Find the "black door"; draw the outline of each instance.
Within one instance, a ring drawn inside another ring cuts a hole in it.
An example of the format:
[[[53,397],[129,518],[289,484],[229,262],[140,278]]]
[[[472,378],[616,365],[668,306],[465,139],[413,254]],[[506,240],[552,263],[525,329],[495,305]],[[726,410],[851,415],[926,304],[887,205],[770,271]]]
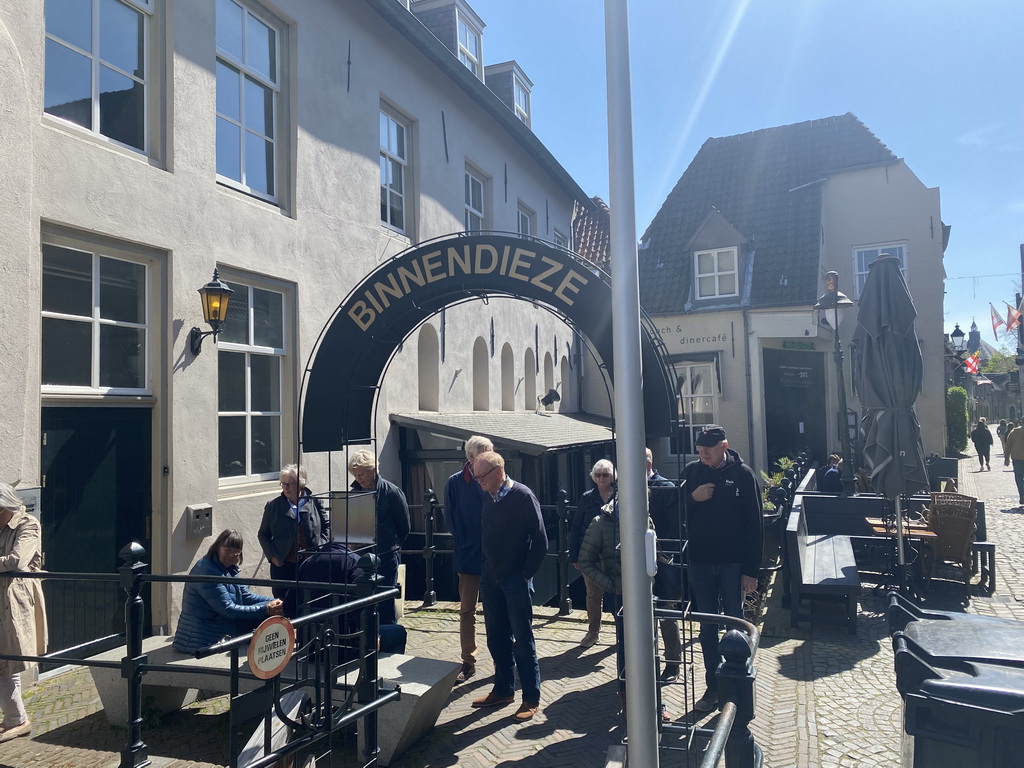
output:
[[[776,461],[783,457],[795,458],[802,450],[809,449],[817,460],[823,461],[827,454],[827,427],[825,403],[824,355],[816,352],[775,349],[763,349],[767,453],[769,466],[773,468]]]
[[[143,408],[83,407],[44,407],[41,414],[42,430],[41,464],[42,484],[40,511],[46,570],[115,574],[121,562],[117,552],[128,542],[137,541],[150,552],[151,478],[151,409]],[[124,593],[116,581],[50,581],[44,583],[52,651],[124,631]],[[146,626],[150,626],[150,602],[147,588],[143,595],[147,606]]]

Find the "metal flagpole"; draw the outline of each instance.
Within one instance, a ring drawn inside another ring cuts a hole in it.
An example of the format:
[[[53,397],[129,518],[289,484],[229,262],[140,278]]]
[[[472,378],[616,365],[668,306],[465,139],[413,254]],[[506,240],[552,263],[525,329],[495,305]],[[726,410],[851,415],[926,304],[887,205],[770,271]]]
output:
[[[605,0],[606,71],[608,106],[610,195],[610,257],[612,280],[614,391],[620,510],[620,546],[622,566],[626,696],[628,704],[628,764],[648,768],[658,768],[658,722],[655,661],[653,651],[654,628],[651,578],[647,572],[645,552],[648,514],[643,399],[640,344],[640,323],[635,211],[627,0]]]

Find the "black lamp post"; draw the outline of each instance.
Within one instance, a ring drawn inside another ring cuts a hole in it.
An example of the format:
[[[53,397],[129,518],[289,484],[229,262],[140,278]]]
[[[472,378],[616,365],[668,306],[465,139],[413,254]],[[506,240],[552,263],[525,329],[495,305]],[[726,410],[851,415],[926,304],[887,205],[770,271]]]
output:
[[[960,328],[959,324],[957,323],[954,330],[949,334],[951,342],[955,351],[958,353],[964,352],[966,347],[966,335]]]
[[[851,443],[847,418],[847,406],[842,347],[839,331],[839,309],[855,305],[854,302],[838,290],[839,276],[837,272],[829,271],[825,277],[826,291],[818,300],[813,309],[824,311],[833,310],[834,351],[833,355],[837,371],[838,385],[838,396],[840,416],[840,435],[842,443],[843,457],[841,476],[844,496],[854,495],[855,484]]]
[[[204,319],[211,327],[210,331],[204,332],[198,327],[192,327],[190,334],[190,348],[193,356],[198,356],[201,351],[202,342],[205,337],[213,335],[215,341],[217,336],[220,332],[227,315],[230,298],[233,291],[228,285],[219,279],[218,271],[215,269],[212,280],[198,291],[201,297]]]

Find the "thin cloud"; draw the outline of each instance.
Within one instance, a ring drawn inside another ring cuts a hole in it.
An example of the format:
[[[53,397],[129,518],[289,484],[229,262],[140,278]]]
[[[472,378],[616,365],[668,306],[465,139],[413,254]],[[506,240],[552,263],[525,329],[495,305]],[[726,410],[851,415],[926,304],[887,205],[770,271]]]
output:
[[[1007,124],[1005,121],[990,125],[976,128],[961,135],[957,140],[960,144],[968,146],[988,146],[996,142],[1002,142],[1001,138],[995,135],[1001,131]]]

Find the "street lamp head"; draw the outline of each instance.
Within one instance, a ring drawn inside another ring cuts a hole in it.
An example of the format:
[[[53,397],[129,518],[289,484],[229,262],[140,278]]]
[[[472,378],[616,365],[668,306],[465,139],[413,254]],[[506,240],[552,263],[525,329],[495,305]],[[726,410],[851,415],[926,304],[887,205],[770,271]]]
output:
[[[854,302],[839,290],[839,272],[831,271],[825,275],[825,288],[826,292],[819,298],[813,308],[817,310],[840,309],[855,305]]]
[[[956,324],[954,330],[949,334],[951,343],[957,352],[963,352],[966,344],[966,335],[960,328],[959,324]]]

